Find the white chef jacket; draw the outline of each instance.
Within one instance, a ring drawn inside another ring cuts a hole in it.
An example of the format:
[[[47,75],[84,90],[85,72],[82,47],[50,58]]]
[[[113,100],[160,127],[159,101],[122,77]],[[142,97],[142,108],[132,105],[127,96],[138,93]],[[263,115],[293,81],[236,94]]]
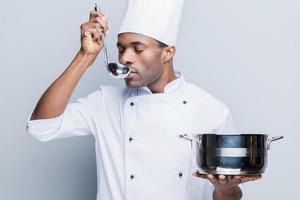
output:
[[[63,114],[55,118],[50,119],[28,120],[27,131],[40,141],[47,141],[52,139],[93,134],[95,138],[95,144],[97,167],[97,200],[197,200],[212,199],[213,186],[206,180],[192,176],[196,170],[193,160],[194,156],[190,142],[178,137],[181,134],[219,133],[228,131],[232,131],[232,122],[229,110],[225,105],[198,87],[185,81],[183,75],[177,72],[177,79],[166,85],[163,93],[152,94],[148,87],[134,88],[117,88],[110,86],[102,86],[96,91],[84,98],[80,98],[77,102],[68,104]]]

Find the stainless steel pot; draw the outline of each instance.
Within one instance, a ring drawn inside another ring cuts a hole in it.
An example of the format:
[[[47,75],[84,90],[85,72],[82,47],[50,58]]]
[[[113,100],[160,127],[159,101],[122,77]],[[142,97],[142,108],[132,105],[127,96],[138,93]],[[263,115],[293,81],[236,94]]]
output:
[[[196,153],[196,163],[200,172],[209,174],[240,175],[257,175],[261,174],[265,171],[267,164],[267,152],[270,148],[270,145],[272,141],[278,140],[283,138],[283,136],[270,137],[264,134],[237,134],[199,134],[190,136],[185,134],[179,136],[182,138],[192,142]]]

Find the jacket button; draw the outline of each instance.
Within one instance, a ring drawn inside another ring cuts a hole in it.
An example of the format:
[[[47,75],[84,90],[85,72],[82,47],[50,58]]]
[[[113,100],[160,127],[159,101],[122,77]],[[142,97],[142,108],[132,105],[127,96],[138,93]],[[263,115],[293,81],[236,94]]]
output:
[[[132,102],[131,101],[130,106],[134,106],[134,103]]]
[[[132,137],[129,137],[129,138],[130,143],[133,139]]]
[[[180,172],[178,175],[180,178],[184,175]]]
[[[133,179],[134,179],[134,175],[131,175],[130,178]]]
[[[188,102],[185,100],[184,99],[183,104],[186,104]]]

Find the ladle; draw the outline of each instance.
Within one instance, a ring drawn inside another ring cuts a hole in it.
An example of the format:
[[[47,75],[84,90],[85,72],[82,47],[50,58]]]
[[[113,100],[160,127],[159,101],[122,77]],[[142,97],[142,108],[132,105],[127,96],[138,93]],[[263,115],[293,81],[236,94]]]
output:
[[[115,63],[108,63],[108,56],[107,49],[104,36],[101,32],[102,37],[104,52],[104,57],[105,65],[110,75],[114,78],[119,79],[123,79],[129,76],[130,72],[130,69],[124,65],[120,64],[119,62]],[[95,6],[94,10],[98,12],[98,11],[100,12],[101,11],[99,6],[96,3]]]

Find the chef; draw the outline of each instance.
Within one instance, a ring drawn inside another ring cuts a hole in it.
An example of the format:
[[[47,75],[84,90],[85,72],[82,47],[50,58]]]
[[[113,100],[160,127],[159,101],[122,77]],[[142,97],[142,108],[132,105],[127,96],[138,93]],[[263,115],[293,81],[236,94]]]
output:
[[[107,15],[100,12],[92,11],[88,22],[81,25],[81,47],[73,60],[63,73],[53,82],[41,97],[28,121],[27,130],[31,135],[41,141],[48,141],[54,139],[76,136],[93,135],[95,139],[95,146],[97,165],[97,200],[168,200],[241,199],[242,193],[238,184],[260,178],[258,177],[216,176],[197,173],[194,164],[191,144],[177,136],[184,133],[196,133],[209,132],[220,133],[233,130],[232,120],[229,109],[225,105],[197,86],[185,81],[183,74],[174,70],[173,65],[176,41],[183,4],[183,0],[129,0],[127,11],[119,32],[117,45],[119,52],[119,62],[130,68],[131,74],[125,80],[126,88],[117,88],[110,86],[100,86],[99,89],[73,103],[69,102],[69,98],[84,72],[91,66],[103,47],[102,38],[108,34]]]

